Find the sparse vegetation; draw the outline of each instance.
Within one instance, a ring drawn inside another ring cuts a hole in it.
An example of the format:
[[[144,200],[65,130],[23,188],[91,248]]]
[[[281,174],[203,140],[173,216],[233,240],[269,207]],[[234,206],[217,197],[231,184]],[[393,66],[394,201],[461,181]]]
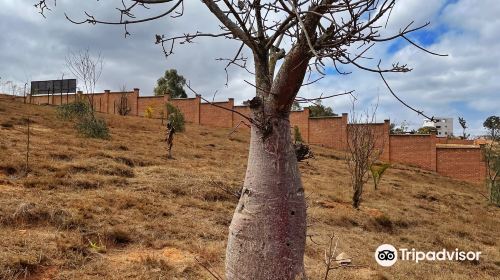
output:
[[[492,203],[500,207],[500,117],[496,116],[489,116],[482,125],[488,130],[488,134],[490,141],[483,149],[483,152],[486,160],[487,170],[487,186],[489,191],[491,204]]]
[[[374,188],[377,189],[380,182],[384,173],[390,166],[390,164],[388,163],[384,163],[380,164],[372,164],[370,167],[371,174],[374,182]]]
[[[154,111],[153,107],[149,106],[145,109],[144,114],[144,116],[147,118],[152,118],[153,116]]]
[[[63,104],[57,107],[57,113],[58,117],[64,120],[73,120],[81,118],[86,116],[90,114],[90,107],[89,107],[87,102],[81,101],[76,101],[71,103]]]
[[[123,116],[128,115],[131,110],[130,106],[128,104],[127,93],[122,93],[118,105],[118,113]]]
[[[104,119],[97,118],[90,116],[84,116],[79,119],[76,124],[76,129],[77,127],[78,132],[86,137],[104,139],[109,139],[110,137],[108,128],[106,123]]]
[[[228,229],[237,198],[221,188],[236,192],[242,188],[247,160],[249,133],[243,130],[232,136],[239,141],[227,140],[227,130],[187,124],[186,133],[176,138],[176,159],[175,164],[165,158],[166,148],[160,128],[160,120],[104,115],[114,137],[108,141],[80,137],[67,122],[59,119],[53,107],[31,107],[32,130],[31,173],[27,178],[13,179],[24,167],[25,130],[9,129],[7,134],[0,128],[0,202],[0,258],[0,279],[25,279],[70,279],[213,279],[194,259],[207,260],[216,272],[224,271],[224,256]],[[299,164],[308,203],[309,228],[315,242],[327,245],[331,232],[343,238],[337,252],[347,252],[363,268],[339,269],[330,272],[330,279],[383,279],[388,273],[373,261],[373,249],[384,242],[404,247],[422,249],[442,248],[480,250],[489,254],[475,265],[452,262],[423,263],[418,266],[399,262],[388,278],[448,279],[451,272],[458,279],[467,279],[472,274],[479,279],[496,279],[500,255],[497,234],[500,230],[500,208],[488,206],[476,185],[460,182],[407,166],[394,165],[384,173],[383,186],[376,191],[368,187],[363,194],[364,200],[358,211],[350,206],[352,192],[341,186],[349,185],[349,175],[343,153],[313,145],[317,157],[308,164]],[[308,239],[306,248],[307,274],[310,279],[324,279],[324,246],[316,245]],[[21,123],[28,104],[0,102],[6,109],[6,114],[0,114],[0,122]],[[155,136],[159,141],[149,141]]]
[[[97,117],[93,114],[87,102],[82,101],[78,101],[72,103],[64,104],[57,107],[57,114],[60,119],[70,121],[74,121],[77,131],[85,137],[105,139],[110,139],[109,131],[105,120]]]
[[[175,106],[174,105],[170,103],[166,103],[166,110],[168,113],[167,121],[170,121],[174,128],[176,132],[181,132],[185,131],[185,121],[183,113]]]
[[[354,111],[354,103],[353,106],[350,123],[347,128],[348,139],[347,143],[348,148],[346,160],[351,180],[351,186],[353,190],[352,204],[354,208],[359,208],[361,201],[364,185],[368,179],[367,174],[371,167],[378,159],[382,152],[382,150],[376,147],[378,136],[374,128],[371,124],[375,123],[375,110],[371,114],[367,112],[363,114],[359,114]]]

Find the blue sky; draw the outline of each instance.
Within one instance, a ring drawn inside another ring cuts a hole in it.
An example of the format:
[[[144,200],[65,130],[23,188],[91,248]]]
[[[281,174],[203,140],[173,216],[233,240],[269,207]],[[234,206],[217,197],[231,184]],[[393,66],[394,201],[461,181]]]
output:
[[[175,68],[188,79],[197,90],[210,97],[218,90],[216,99],[223,100],[233,96],[238,103],[254,96],[254,89],[243,81],[253,79],[247,72],[231,67],[229,86],[225,86],[224,64],[214,59],[235,52],[237,45],[227,40],[199,40],[196,44],[186,45],[176,49],[175,55],[166,61],[160,48],[154,44],[154,34],[176,35],[197,30],[208,31],[218,29],[217,23],[200,1],[186,1],[185,16],[175,20],[170,18],[128,27],[132,35],[125,40],[122,27],[110,26],[72,25],[64,17],[64,11],[74,18],[83,18],[83,11],[90,11],[101,18],[112,19],[118,17],[115,8],[121,5],[121,1],[91,1],[57,0],[57,6],[43,19],[33,7],[35,0],[2,0],[0,30],[2,37],[0,44],[0,91],[12,90],[7,80],[23,86],[25,80],[53,79],[71,76],[65,65],[64,58],[68,51],[88,47],[95,52],[100,51],[105,59],[105,65],[98,89],[118,90],[124,85],[129,88],[138,87],[143,95],[151,94],[156,81],[166,69]],[[472,134],[483,134],[482,123],[485,118],[493,114],[500,115],[500,85],[497,80],[500,73],[500,39],[497,35],[500,28],[500,3],[496,0],[464,0],[446,1],[398,0],[384,34],[393,34],[413,20],[417,26],[429,21],[430,26],[409,36],[430,50],[450,55],[444,58],[430,55],[400,40],[374,47],[368,54],[376,59],[381,58],[385,66],[398,61],[414,69],[411,73],[386,75],[390,85],[406,102],[430,115],[455,118],[455,134],[460,133],[457,118],[462,115],[468,122]],[[329,67],[329,75],[319,82],[301,89],[300,95],[308,97],[354,90],[357,98],[356,107],[361,110],[379,102],[377,120],[388,118],[397,123],[405,121],[416,127],[420,126],[422,117],[405,108],[393,98],[377,75],[347,67],[351,75],[338,75]],[[347,96],[323,102],[338,113],[349,112],[352,102]]]

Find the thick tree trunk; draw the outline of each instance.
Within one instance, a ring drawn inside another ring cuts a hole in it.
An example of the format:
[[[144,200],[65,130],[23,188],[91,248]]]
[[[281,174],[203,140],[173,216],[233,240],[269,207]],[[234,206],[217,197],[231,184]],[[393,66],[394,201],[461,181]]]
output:
[[[229,235],[226,256],[226,275],[228,280],[244,279],[261,280],[268,280],[277,279],[281,280],[305,278],[303,260],[306,237],[306,207],[303,189],[294,151],[291,145],[290,125],[288,117],[270,119],[272,130],[270,135],[263,136],[261,131],[257,127],[252,127],[248,163],[243,190],[229,229]]]

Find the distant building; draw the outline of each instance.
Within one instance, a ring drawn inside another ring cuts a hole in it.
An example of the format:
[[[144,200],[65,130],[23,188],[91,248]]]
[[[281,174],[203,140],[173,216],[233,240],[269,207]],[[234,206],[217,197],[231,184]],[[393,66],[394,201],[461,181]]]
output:
[[[437,117],[432,121],[428,119],[424,119],[422,127],[435,127],[437,131],[436,134],[437,137],[445,137],[452,136],[453,134],[453,118]]]

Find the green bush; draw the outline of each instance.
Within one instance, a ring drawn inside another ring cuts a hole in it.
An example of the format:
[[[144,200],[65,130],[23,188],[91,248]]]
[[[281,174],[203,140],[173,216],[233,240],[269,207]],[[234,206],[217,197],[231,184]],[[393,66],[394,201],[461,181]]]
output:
[[[386,163],[385,163],[378,165],[374,164],[370,166],[370,169],[374,183],[374,186],[376,190],[382,177],[385,172],[390,166],[390,164]]]
[[[76,118],[86,117],[85,116],[91,113],[91,109],[87,103],[82,101],[77,101],[75,102],[61,105],[57,107],[57,114],[60,119],[67,120],[72,120]]]
[[[185,121],[183,113],[175,106],[174,105],[170,103],[166,103],[166,107],[168,116],[168,121],[172,121],[174,128],[176,132],[181,132],[185,131]]]
[[[103,119],[97,118],[91,115],[86,116],[82,117],[77,121],[76,126],[78,132],[86,137],[93,138],[106,139],[110,139],[109,130],[106,123]]]
[[[90,138],[109,139],[110,137],[108,128],[106,123],[104,119],[96,118],[91,108],[87,102],[81,101],[78,101],[70,103],[61,105],[57,107],[57,114],[60,119],[74,121],[77,131],[84,136]]]

